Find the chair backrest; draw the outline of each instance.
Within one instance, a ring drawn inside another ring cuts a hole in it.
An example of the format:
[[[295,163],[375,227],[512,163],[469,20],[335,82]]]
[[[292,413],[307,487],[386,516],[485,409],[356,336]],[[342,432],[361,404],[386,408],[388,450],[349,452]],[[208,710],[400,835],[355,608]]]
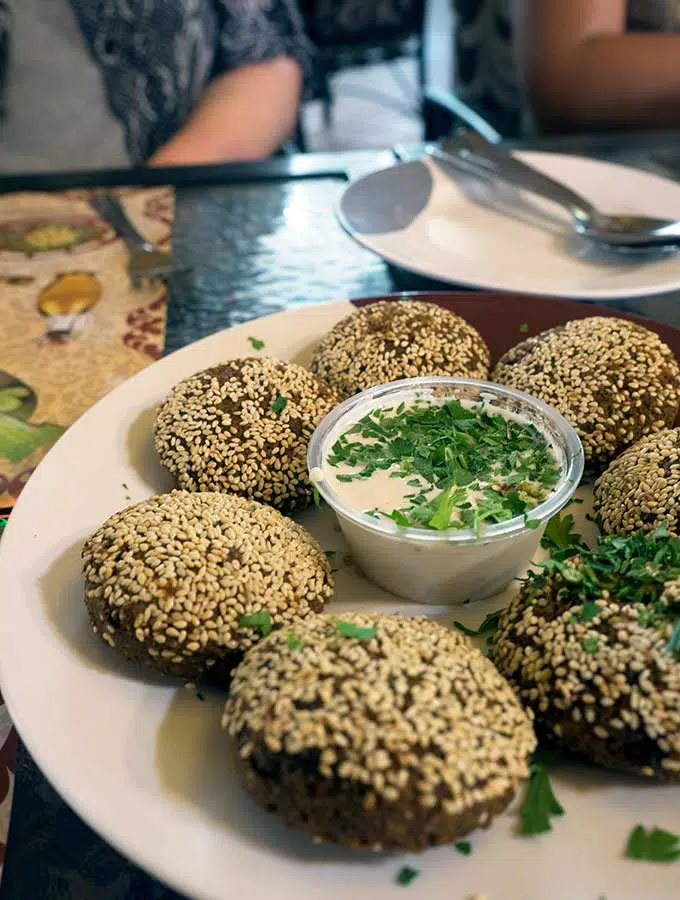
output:
[[[452,0],[455,19],[454,36],[454,93],[488,122],[503,136],[509,138],[518,136],[523,131],[524,119],[523,96],[521,88],[514,37],[515,0]]]
[[[310,38],[319,47],[348,46],[401,39],[420,34],[423,28],[425,4],[424,0],[300,0],[300,6]]]

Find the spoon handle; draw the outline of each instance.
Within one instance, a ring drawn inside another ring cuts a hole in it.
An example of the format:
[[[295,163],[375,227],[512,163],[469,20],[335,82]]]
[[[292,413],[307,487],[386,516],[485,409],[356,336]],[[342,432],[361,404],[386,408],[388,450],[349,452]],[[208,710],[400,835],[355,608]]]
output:
[[[476,133],[469,131],[461,131],[453,138],[440,141],[441,155],[466,160],[480,167],[491,177],[495,177],[513,186],[525,189],[565,208],[579,221],[587,223],[597,216],[597,211],[591,203],[574,191],[512,155],[498,145],[489,142]],[[432,155],[437,156],[437,149],[433,148]]]

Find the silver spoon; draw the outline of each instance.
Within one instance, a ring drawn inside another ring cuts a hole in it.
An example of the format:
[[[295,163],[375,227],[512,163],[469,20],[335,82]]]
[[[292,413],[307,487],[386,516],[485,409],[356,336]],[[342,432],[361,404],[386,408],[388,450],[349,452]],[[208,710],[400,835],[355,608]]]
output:
[[[430,146],[427,151],[431,156],[455,163],[461,159],[476,168],[480,174],[501,180],[515,187],[527,190],[559,205],[570,213],[574,230],[589,239],[614,247],[671,247],[680,245],[680,221],[633,215],[605,215],[576,192],[513,156],[497,144],[493,144],[474,132],[464,131],[457,134],[454,138],[442,140],[438,146]]]

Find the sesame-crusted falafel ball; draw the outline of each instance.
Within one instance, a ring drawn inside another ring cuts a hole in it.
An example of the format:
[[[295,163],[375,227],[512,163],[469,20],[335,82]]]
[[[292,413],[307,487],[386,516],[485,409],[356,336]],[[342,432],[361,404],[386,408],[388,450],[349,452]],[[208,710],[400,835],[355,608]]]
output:
[[[241,623],[242,617],[265,612],[273,629],[322,609],[334,589],[328,560],[316,541],[300,526],[268,506],[227,494],[176,492],[156,496],[112,515],[88,540],[83,549],[86,605],[94,632],[127,659],[144,664],[163,673],[196,682],[204,677],[215,682],[226,681],[232,668],[261,635],[259,628]]]
[[[680,580],[673,580],[661,585],[658,603],[627,602],[620,597],[622,583],[612,578],[612,591],[602,590],[595,599],[581,600],[574,597],[575,586],[585,569],[582,557],[570,559],[566,575],[559,570],[536,582],[529,581],[502,614],[492,650],[492,658],[524,704],[534,712],[534,723],[539,740],[580,756],[599,765],[664,781],[680,781],[680,662],[668,645],[673,627],[672,609],[680,605]]]
[[[420,301],[405,300],[394,302],[380,301],[359,309],[336,324],[317,346],[311,364],[313,371],[346,397],[371,387],[399,379],[421,376],[454,376],[484,379],[488,377],[490,358],[488,349],[481,335],[461,317],[437,305]]]
[[[154,427],[155,445],[162,464],[173,476],[179,488],[194,491],[226,491],[264,502],[288,512],[313,498],[306,465],[307,444],[315,428],[338,401],[334,391],[309,371],[295,364],[265,357],[232,360],[193,375],[178,384],[159,407]]]
[[[661,431],[643,438],[611,462],[609,466],[596,482],[594,494],[594,510],[598,526],[605,534],[639,531],[653,532],[666,522],[670,535],[680,536],[680,427]]]
[[[403,849],[415,851],[456,840],[478,827],[486,827],[509,803],[528,774],[528,761],[536,742],[531,723],[507,683],[466,637],[425,618],[353,614],[339,621],[326,615],[311,616],[288,632],[274,633],[249,651],[234,675],[223,718],[241,779],[254,801],[313,838],[360,850]]]
[[[677,414],[680,395],[680,368],[670,348],[653,332],[634,322],[612,317],[590,317],[571,321],[523,341],[505,353],[495,366],[492,375],[494,381],[532,394],[558,410],[576,429],[583,444],[586,461],[596,466],[606,465],[612,458],[643,436],[672,425]]]

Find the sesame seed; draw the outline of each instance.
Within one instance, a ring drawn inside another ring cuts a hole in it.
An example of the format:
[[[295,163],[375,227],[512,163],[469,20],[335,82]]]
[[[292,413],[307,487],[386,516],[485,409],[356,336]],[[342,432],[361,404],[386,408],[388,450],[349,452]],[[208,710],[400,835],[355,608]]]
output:
[[[306,459],[307,446],[314,429],[339,400],[330,387],[310,372],[298,365],[265,357],[232,360],[191,376],[178,384],[158,408],[154,429],[155,446],[163,466],[172,474],[179,488],[192,491],[225,491],[267,503],[287,511],[306,504],[312,499],[312,489],[308,479]],[[272,408],[278,397],[287,401],[282,409]]]
[[[640,440],[614,460],[596,482],[594,494],[594,511],[598,526],[605,534],[628,533],[639,531],[652,532],[664,523],[668,525],[669,535],[680,536],[680,428],[665,429]]]
[[[571,321],[523,341],[504,354],[492,371],[493,380],[530,393],[559,410],[577,430],[583,444],[586,460],[595,466],[603,466],[639,438],[673,424],[678,410],[680,387],[680,367],[671,349],[653,332],[634,322],[613,317],[595,316]]]
[[[517,692],[520,699],[534,714],[534,723],[539,739],[578,753],[597,764],[667,780],[680,780],[680,666],[668,646],[668,627],[645,627],[640,620],[641,602],[622,603],[605,591],[596,601],[602,610],[597,619],[587,624],[588,634],[599,637],[594,653],[583,650],[583,626],[572,622],[574,608],[581,603],[562,591],[561,573],[547,573],[544,583],[524,585],[502,615],[492,651],[494,662]],[[666,582],[659,603],[671,607],[680,601],[680,580]],[[579,556],[569,560],[575,570],[583,564]],[[537,625],[528,639],[527,624]]]
[[[281,811],[289,823],[328,840],[368,849],[373,845],[415,848],[456,840],[503,810],[528,774],[528,759],[536,743],[531,723],[506,681],[465,636],[428,619],[356,613],[343,617],[361,627],[376,627],[376,636],[369,641],[343,638],[330,616],[314,614],[294,626],[302,648],[290,652],[285,631],[274,632],[250,649],[233,675],[222,722],[236,748],[255,747],[240,769],[253,796],[271,808],[281,798]],[[276,771],[294,773],[289,783],[279,783],[274,797],[251,759],[262,759],[262,753],[277,755]],[[296,764],[297,759],[319,759],[314,769]]]
[[[241,616],[269,610],[273,628],[291,626],[298,618],[321,610],[332,594],[333,584],[329,561],[315,539],[299,525],[271,507],[229,494],[176,491],[141,502],[113,515],[87,541],[82,552],[86,603],[93,626],[104,624],[102,638],[116,648],[128,658],[154,664],[164,672],[197,682],[219,659],[237,662],[241,654],[261,637],[258,630],[240,625]]]
[[[462,318],[438,305],[421,301],[403,300],[395,302],[379,301],[358,310],[336,324],[316,348],[311,365],[312,371],[329,383],[341,396],[348,396],[370,387],[403,378],[430,375],[463,376],[484,379],[488,378],[490,355],[482,336]]]

